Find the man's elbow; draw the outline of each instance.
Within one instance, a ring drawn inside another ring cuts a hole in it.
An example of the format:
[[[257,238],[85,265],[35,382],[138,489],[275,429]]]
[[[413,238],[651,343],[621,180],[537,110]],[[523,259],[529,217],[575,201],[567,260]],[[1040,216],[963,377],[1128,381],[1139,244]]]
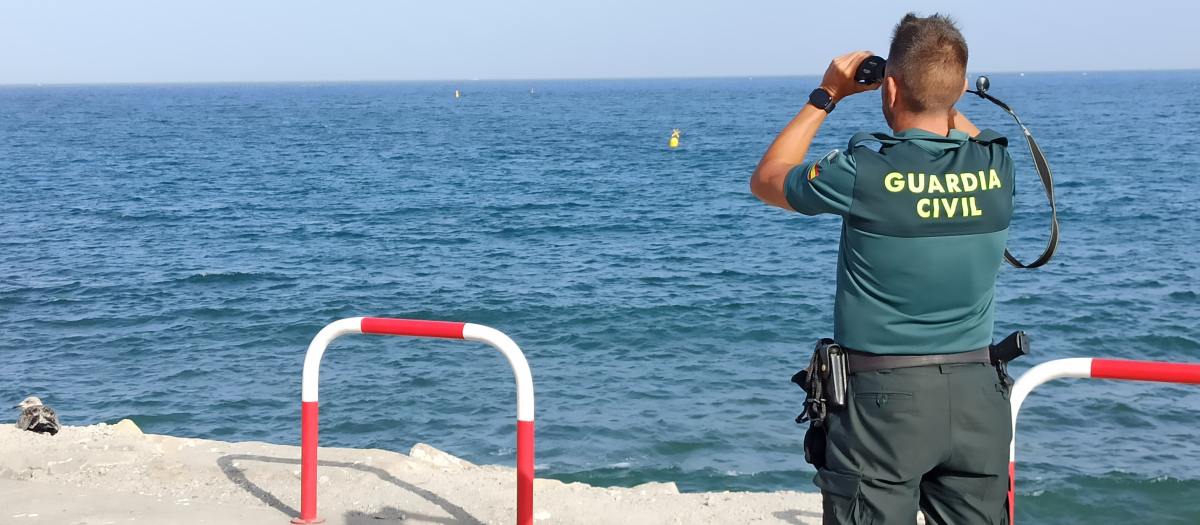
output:
[[[750,185],[751,193],[765,203],[788,210],[792,210],[786,199],[784,189],[787,170],[765,170],[761,167],[751,176]]]
[[[761,179],[761,178],[757,172],[750,177],[750,190],[753,195],[764,202],[768,202],[766,195],[767,187]]]
[[[780,177],[767,167],[759,166],[753,173],[750,178],[750,189],[752,194],[768,204],[772,203],[775,199],[776,195],[781,193],[783,184],[779,179]]]

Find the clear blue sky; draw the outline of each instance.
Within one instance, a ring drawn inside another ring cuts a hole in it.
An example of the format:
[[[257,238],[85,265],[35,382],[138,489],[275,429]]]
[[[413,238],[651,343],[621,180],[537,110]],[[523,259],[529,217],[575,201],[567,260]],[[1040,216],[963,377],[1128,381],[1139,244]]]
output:
[[[958,19],[971,48],[971,72],[1200,69],[1200,2],[1193,0],[1088,1],[1012,0],[806,2],[741,0],[724,2],[576,1],[346,1],[212,0],[20,1],[0,0],[0,84],[56,83],[411,80],[805,75],[821,73],[832,56],[864,47],[885,56],[892,27],[906,11],[951,13]]]

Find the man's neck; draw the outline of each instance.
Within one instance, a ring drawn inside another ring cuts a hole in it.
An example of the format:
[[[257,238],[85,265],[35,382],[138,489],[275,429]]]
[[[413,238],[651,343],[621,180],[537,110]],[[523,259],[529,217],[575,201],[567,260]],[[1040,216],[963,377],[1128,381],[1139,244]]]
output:
[[[948,136],[949,129],[949,115],[907,114],[895,114],[892,127],[894,134],[913,129],[920,129],[941,136]]]

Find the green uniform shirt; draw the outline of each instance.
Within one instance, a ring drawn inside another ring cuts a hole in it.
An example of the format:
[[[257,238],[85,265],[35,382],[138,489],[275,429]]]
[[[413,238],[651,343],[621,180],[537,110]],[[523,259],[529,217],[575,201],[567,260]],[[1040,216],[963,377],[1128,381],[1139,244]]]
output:
[[[785,180],[785,195],[792,209],[807,215],[827,213],[843,216],[837,274],[833,339],[849,349],[878,354],[930,354],[964,352],[989,346],[993,329],[995,284],[1005,247],[1013,209],[1014,177],[1006,139],[988,129],[973,138],[958,130],[951,130],[948,138],[914,128],[895,135],[859,133],[851,139],[848,154],[835,150],[818,161],[794,167]],[[878,152],[856,144],[862,140],[882,143]]]

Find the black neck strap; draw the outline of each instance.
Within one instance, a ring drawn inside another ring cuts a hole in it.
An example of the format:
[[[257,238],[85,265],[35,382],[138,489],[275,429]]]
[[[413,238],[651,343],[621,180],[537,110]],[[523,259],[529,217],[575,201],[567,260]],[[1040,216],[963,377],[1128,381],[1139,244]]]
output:
[[[1056,207],[1052,175],[1045,157],[1042,151],[1028,130],[1008,105],[985,92],[968,90],[968,92],[976,94],[990,101],[1012,115],[1022,130],[1029,147],[1034,163],[1044,189],[1048,198],[1051,209],[1051,235],[1047,246],[1041,256],[1029,264],[1024,264],[1019,261],[1006,249],[1004,255],[1005,260],[1012,266],[1016,268],[1036,268],[1044,265],[1052,259],[1057,249],[1059,240],[1059,227],[1056,214]]]

